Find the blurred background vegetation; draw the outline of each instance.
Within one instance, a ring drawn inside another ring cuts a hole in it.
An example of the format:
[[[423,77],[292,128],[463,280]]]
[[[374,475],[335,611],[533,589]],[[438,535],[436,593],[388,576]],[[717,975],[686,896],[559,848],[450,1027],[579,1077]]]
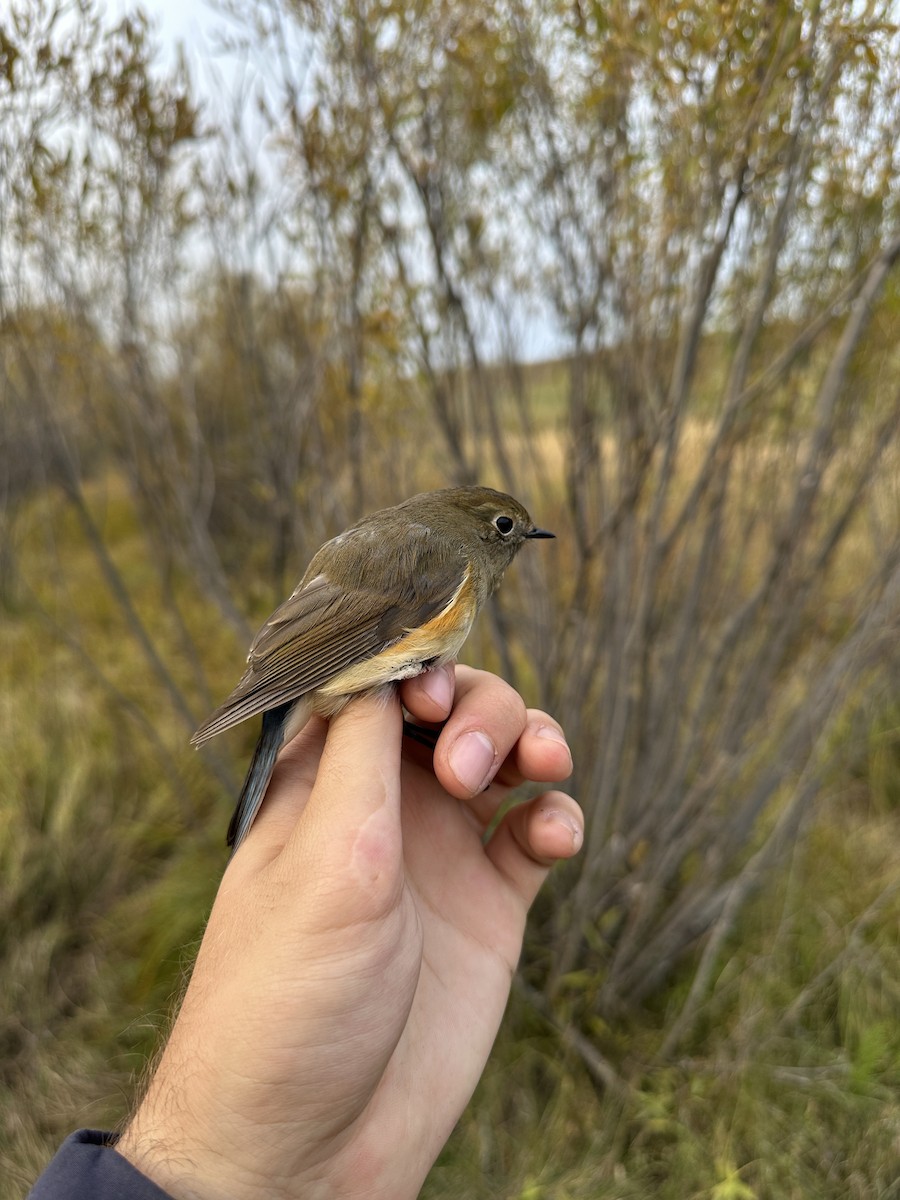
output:
[[[217,100],[203,102],[185,64],[162,67],[146,15],[107,16],[98,0],[11,0],[0,16],[0,1196],[20,1196],[68,1130],[121,1120],[182,983],[226,858],[222,836],[255,729],[193,753],[188,735],[236,680],[252,630],[290,589],[318,544],[362,513],[425,488],[476,480],[514,492],[559,538],[547,555],[523,556],[465,651],[561,717],[576,755],[572,786],[590,820],[584,854],[556,873],[537,904],[505,1026],[480,1090],[426,1187],[426,1196],[795,1198],[900,1197],[900,278],[900,41],[890,0],[618,2],[229,0],[221,9]]]

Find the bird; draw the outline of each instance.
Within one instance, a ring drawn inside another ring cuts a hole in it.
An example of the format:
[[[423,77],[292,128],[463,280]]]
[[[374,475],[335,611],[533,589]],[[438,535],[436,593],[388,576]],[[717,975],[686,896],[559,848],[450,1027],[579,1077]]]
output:
[[[485,486],[463,486],[425,492],[367,516],[320,547],[292,594],[275,610],[253,639],[242,678],[227,698],[194,733],[191,742],[195,747],[251,717],[262,714],[261,732],[226,835],[234,855],[245,838],[261,806],[280,748],[297,735],[314,713],[327,718],[336,714],[354,694],[387,687],[456,658],[479,612],[526,540],[555,537],[534,524],[526,509],[512,496]]]

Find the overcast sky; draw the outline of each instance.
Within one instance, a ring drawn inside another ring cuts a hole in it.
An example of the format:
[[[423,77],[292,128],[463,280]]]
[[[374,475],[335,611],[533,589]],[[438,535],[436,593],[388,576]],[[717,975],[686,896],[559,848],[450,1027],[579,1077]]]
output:
[[[205,0],[144,0],[143,8],[156,20],[160,39],[167,48],[172,47],[180,40],[190,47],[196,45],[206,31],[221,20]],[[121,10],[130,7],[124,0],[115,0]]]
[[[143,8],[153,22],[156,40],[161,47],[164,61],[172,61],[179,41],[185,47],[195,84],[201,91],[205,90],[204,72],[201,65],[204,58],[208,58],[211,51],[209,35],[212,30],[223,23],[223,18],[207,0],[106,0],[106,8],[112,20],[138,7]]]
[[[118,16],[140,4],[153,20],[156,38],[161,48],[163,61],[172,61],[179,43],[184,46],[197,98],[208,103],[213,113],[221,102],[221,87],[228,89],[230,72],[236,64],[216,52],[216,40],[212,33],[217,29],[228,29],[228,20],[207,0],[107,0],[109,12]],[[540,314],[533,311],[533,297],[528,307],[518,306],[516,325],[520,327],[518,356],[523,360],[538,360],[560,354],[563,348],[548,311]],[[489,332],[489,323],[484,327],[485,341],[482,349],[490,359],[498,353]],[[213,84],[210,63],[220,78],[218,87]]]

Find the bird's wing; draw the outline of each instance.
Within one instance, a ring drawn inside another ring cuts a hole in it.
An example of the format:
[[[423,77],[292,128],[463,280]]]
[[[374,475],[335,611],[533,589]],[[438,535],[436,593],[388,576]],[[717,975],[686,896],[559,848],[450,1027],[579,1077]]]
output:
[[[329,570],[351,584],[337,585],[321,567],[320,550],[297,589],[273,614],[257,634],[250,651],[247,670],[230,696],[195,733],[191,741],[197,745],[250,717],[314,690],[342,671],[379,653],[445,609],[465,577],[466,560],[451,549],[439,550],[428,537],[412,537],[402,553],[368,550],[362,570],[348,534],[344,543],[330,543]]]

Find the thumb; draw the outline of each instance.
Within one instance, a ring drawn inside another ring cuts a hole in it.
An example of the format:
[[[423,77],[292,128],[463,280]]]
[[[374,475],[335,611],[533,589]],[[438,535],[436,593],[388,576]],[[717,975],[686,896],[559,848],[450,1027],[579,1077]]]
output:
[[[402,845],[400,820],[402,715],[395,687],[355,697],[331,720],[309,800],[284,849],[282,861],[293,877],[308,877],[313,872],[327,893],[340,893],[343,906],[347,889],[367,911],[359,919],[373,916],[370,906],[393,902],[402,878]],[[341,920],[352,919],[345,913]]]

